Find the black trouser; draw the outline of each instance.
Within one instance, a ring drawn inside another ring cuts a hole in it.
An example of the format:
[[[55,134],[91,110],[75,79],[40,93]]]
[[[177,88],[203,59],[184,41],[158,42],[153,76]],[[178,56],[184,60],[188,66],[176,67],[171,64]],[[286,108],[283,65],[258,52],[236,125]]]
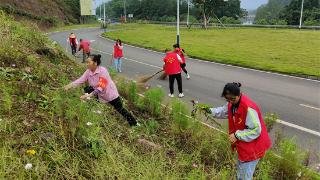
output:
[[[185,73],[185,74],[189,74],[188,73],[186,69],[186,63],[182,63],[181,65],[180,63],[180,66]]]
[[[109,102],[109,104],[113,106],[116,110],[118,112],[125,118],[126,118],[130,126],[134,126],[137,125],[137,121],[136,120],[133,116],[128,110],[124,108],[121,100],[120,96],[115,99]],[[94,91],[94,88],[90,86],[87,86],[84,88],[84,92],[89,94]]]
[[[174,83],[175,79],[177,80],[179,93],[182,93],[182,80],[181,73],[178,74],[170,75],[169,76],[169,85],[170,93],[173,94],[174,92]]]
[[[90,55],[90,52],[87,53],[83,51],[83,64]]]
[[[69,45],[71,46],[72,54],[73,55],[75,55],[77,47],[77,46],[73,44]]]
[[[126,118],[130,126],[135,126],[137,125],[137,121],[136,120],[133,116],[128,110],[124,108],[120,97],[117,98],[109,102],[109,104],[113,106],[116,110],[118,112],[125,118]]]

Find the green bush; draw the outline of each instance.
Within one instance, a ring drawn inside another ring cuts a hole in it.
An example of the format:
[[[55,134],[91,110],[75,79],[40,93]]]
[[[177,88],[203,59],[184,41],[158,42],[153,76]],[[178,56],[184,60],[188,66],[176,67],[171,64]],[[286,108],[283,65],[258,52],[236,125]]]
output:
[[[137,84],[135,82],[131,81],[129,84],[128,91],[128,99],[129,103],[134,104],[136,104],[138,99],[138,95]]]
[[[164,96],[164,91],[160,88],[154,88],[150,89],[144,93],[144,97],[140,99],[143,102],[139,103],[142,105],[140,105],[143,110],[149,113],[150,113],[150,115],[157,117],[161,115],[161,108],[162,110],[161,104],[163,100]]]
[[[171,105],[172,109],[171,117],[172,121],[172,129],[176,132],[183,132],[191,128],[192,126],[191,119],[185,115],[189,115],[190,113],[189,109],[186,104],[185,104],[179,100],[175,99],[172,103]]]
[[[268,133],[269,132],[271,132],[271,129],[272,131],[274,125],[276,122],[278,118],[278,116],[276,114],[272,113],[267,113],[267,114],[264,118],[265,125],[266,125]]]

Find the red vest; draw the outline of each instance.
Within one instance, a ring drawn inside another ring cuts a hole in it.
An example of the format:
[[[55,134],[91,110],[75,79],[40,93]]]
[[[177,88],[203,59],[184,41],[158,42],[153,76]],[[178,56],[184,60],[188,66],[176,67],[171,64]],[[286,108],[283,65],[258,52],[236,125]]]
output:
[[[80,48],[82,48],[84,53],[89,53],[90,51],[90,42],[86,40],[83,40],[80,44]]]
[[[114,45],[114,58],[118,58],[123,57],[123,50],[121,49],[116,45]]]
[[[253,101],[246,96],[247,95],[242,94],[241,97],[240,103],[238,108],[233,117],[232,112],[232,108],[231,110],[232,105],[230,102],[228,105],[228,116],[229,130],[229,134],[235,133],[238,130],[244,130],[245,128],[245,122],[248,110],[249,107],[255,110],[258,114],[260,120],[261,128],[262,128],[260,136],[256,139],[250,142],[246,142],[239,140],[234,144],[232,146],[233,149],[236,148],[238,153],[238,159],[241,161],[246,162],[256,160],[263,157],[264,156],[266,151],[271,147],[271,141],[268,134],[264,121],[259,108]]]
[[[179,48],[179,49],[175,51],[181,58],[183,63],[186,63],[186,60],[181,48]]]
[[[167,75],[172,75],[181,73],[181,70],[180,63],[177,57],[177,54],[173,52],[169,52],[163,60],[165,64],[164,66],[164,70]]]
[[[76,36],[74,35],[70,35],[69,37],[69,41],[70,45],[75,46],[77,45],[76,40]]]

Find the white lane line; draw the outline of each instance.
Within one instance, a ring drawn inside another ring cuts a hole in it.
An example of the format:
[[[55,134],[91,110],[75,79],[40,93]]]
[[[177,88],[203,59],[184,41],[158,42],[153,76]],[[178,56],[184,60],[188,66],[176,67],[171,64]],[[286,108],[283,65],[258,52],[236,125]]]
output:
[[[155,68],[163,69],[162,68],[162,67],[146,63],[136,60],[124,57],[123,59],[124,59],[135,62],[141,64]],[[113,54],[105,52],[92,48],[92,50],[102,53],[109,55],[111,55]]]
[[[297,79],[310,81],[317,82],[319,83],[320,81],[318,80],[311,79],[300,77],[283,74],[278,73],[254,69],[243,67],[227,64],[220,63],[211,61],[202,60],[189,57],[187,58],[190,59],[200,62],[205,63],[209,63],[218,65],[223,66],[236,68],[245,70],[249,70],[251,71],[263,73],[277,75],[279,76],[292,78]],[[164,54],[164,53],[157,51],[144,48],[135,46],[133,45],[126,44],[126,46],[132,47],[134,48],[141,49],[146,51],[153,52],[159,54]],[[115,41],[109,38],[103,37],[101,34],[100,37],[101,38],[105,39],[109,41],[113,41],[113,42]]]
[[[277,123],[279,123],[296,129],[312,134],[320,137],[320,132],[315,131],[313,130],[307,129],[307,128],[296,125],[282,120],[277,120]],[[162,67],[152,65],[147,63],[140,62],[140,61],[127,58],[123,58],[126,59],[127,59],[127,60],[142,64],[148,66],[157,68],[161,68]],[[112,55],[111,53],[107,53],[96,49],[92,49],[98,52],[110,55]],[[204,124],[205,123],[201,122],[202,123]],[[208,126],[209,125],[205,124],[206,125]]]
[[[301,106],[313,109],[318,110],[320,111],[320,108],[314,107],[309,105],[303,104],[298,104]]]
[[[283,120],[278,119],[277,122],[278,123],[294,128],[302,131],[307,132],[309,133],[317,136],[320,137],[320,132],[319,132],[305,128],[291,123],[283,121]]]

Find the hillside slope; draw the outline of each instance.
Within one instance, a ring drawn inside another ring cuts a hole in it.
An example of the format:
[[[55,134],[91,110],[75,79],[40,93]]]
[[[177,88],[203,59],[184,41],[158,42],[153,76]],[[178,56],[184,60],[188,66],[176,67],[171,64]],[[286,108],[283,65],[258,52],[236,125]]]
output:
[[[33,21],[37,23],[43,27],[47,27],[54,26],[59,24],[63,24],[78,23],[80,14],[80,7],[79,0],[0,0],[0,9],[2,9],[8,13],[16,17],[16,19],[21,19]]]

